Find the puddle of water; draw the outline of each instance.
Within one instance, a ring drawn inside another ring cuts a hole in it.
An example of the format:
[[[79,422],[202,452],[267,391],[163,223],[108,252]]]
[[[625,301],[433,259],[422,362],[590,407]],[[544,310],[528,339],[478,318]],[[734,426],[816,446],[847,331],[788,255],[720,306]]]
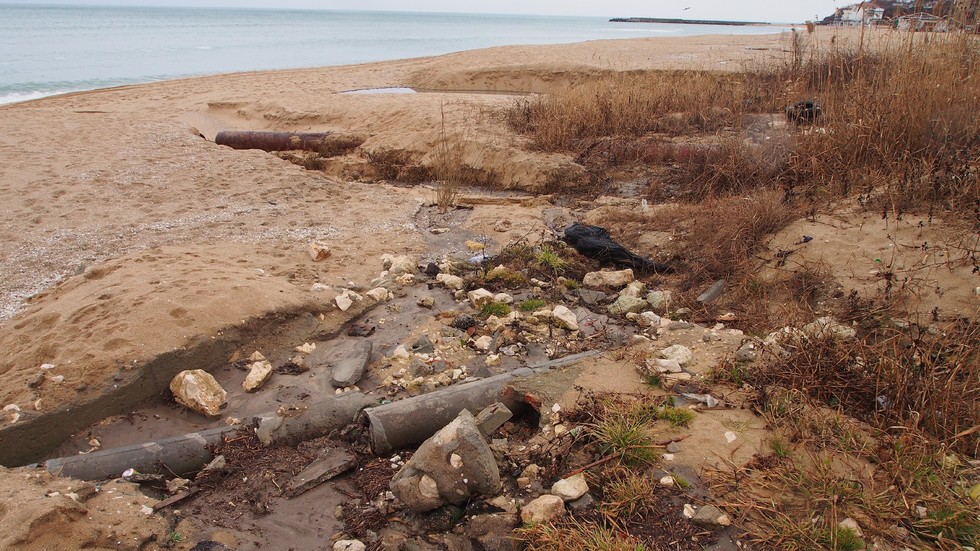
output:
[[[339,92],[340,94],[351,95],[376,94],[413,94],[417,93],[415,89],[404,87],[389,87],[387,88],[374,88],[354,90]]]

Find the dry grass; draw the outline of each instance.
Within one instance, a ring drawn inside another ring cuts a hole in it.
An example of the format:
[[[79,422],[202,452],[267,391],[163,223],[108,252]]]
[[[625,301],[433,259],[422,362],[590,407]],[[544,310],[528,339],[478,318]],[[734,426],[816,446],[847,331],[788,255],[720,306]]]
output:
[[[857,340],[844,341],[832,338],[806,339],[784,346],[789,354],[776,357],[750,374],[749,381],[759,388],[787,388],[796,389],[821,402],[841,407],[850,414],[885,427],[900,426],[907,430],[923,433],[950,448],[974,457],[980,457],[980,442],[976,432],[980,426],[980,323],[971,321],[954,324],[935,334],[913,324],[906,329],[882,328]]]
[[[519,100],[508,112],[507,120],[514,129],[530,136],[535,147],[549,151],[570,151],[585,142],[608,136],[640,136],[651,132],[677,135],[711,131],[740,124],[747,107],[773,109],[776,105],[766,94],[765,75],[752,79],[703,71],[647,72],[612,73],[584,83],[558,88],[548,95]]]
[[[769,236],[797,218],[800,213],[791,206],[784,204],[782,192],[772,190],[757,192],[749,196],[737,196],[708,200],[695,204],[683,203],[666,206],[649,217],[635,212],[611,212],[602,224],[631,240],[648,231],[661,231],[674,233],[676,246],[671,252],[677,260],[677,272],[683,274],[680,283],[683,290],[694,288],[706,282],[723,279],[738,283],[758,265],[753,256],[764,244]]]
[[[980,100],[980,52],[976,36],[959,34],[935,35],[924,41],[920,36],[895,33],[877,44],[848,47],[835,40],[825,49],[815,48],[802,33],[796,33],[786,61],[733,76],[701,72],[638,72],[607,76],[588,84],[559,89],[546,96],[517,103],[507,114],[513,128],[530,136],[535,148],[579,153],[604,138],[629,139],[654,133],[681,136],[726,130],[712,153],[679,160],[674,178],[684,196],[699,199],[779,185],[810,197],[829,197],[874,191],[886,207],[899,211],[919,207],[925,202],[947,209],[969,213],[980,199],[980,117],[975,116]],[[790,140],[773,152],[773,146],[752,143],[746,113],[781,113],[784,106],[801,99],[815,99],[823,108],[815,127],[793,127]]]
[[[768,395],[761,405],[769,423],[793,443],[782,445],[782,454],[761,457],[741,470],[713,472],[713,490],[728,503],[728,510],[739,511],[739,521],[759,544],[767,548],[794,549],[863,549],[853,534],[841,530],[839,524],[845,517],[857,520],[867,541],[877,541],[886,548],[957,549],[976,544],[980,529],[975,504],[965,494],[964,485],[977,478],[977,470],[957,461],[945,448],[922,440],[912,430],[893,437],[814,402],[799,391],[778,391]]]

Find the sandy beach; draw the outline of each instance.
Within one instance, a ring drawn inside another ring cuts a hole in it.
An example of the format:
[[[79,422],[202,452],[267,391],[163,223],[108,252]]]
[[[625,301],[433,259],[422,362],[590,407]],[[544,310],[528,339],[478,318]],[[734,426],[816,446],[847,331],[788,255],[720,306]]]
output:
[[[265,330],[290,317],[338,315],[335,298],[349,289],[365,291],[382,270],[382,254],[408,255],[427,261],[471,255],[466,240],[483,240],[492,252],[522,236],[541,236],[550,230],[545,212],[564,185],[574,186],[584,171],[570,155],[532,151],[499,113],[518,99],[609,72],[686,69],[736,71],[788,55],[788,35],[720,36],[637,39],[550,46],[511,46],[432,57],[351,66],[219,75],[73,94],[0,107],[0,263],[0,405],[16,404],[20,413],[16,426],[49,427],[52,435],[37,437],[48,444],[60,440],[45,418],[67,423],[76,407],[95,404],[121,387],[138,386],[150,397],[166,388],[148,372],[155,360],[214,343],[214,355],[238,348],[229,335],[251,324]],[[446,132],[463,139],[467,162],[494,167],[500,185],[494,190],[463,190],[462,201],[473,209],[444,236],[432,235],[428,221],[437,192],[431,182],[409,185],[388,183],[373,161],[396,153],[424,166]],[[212,142],[220,130],[255,130],[333,132],[365,137],[364,145],[311,171],[264,151],[231,149]],[[803,231],[851,245],[831,219],[800,223],[776,243],[789,248]],[[970,301],[969,277],[957,275],[944,302]],[[313,240],[328,244],[330,257],[315,263],[307,250]],[[417,93],[343,94],[348,91],[409,87]],[[18,446],[32,434],[8,432],[2,447]],[[16,549],[54,548],[41,539]],[[654,257],[656,241],[636,252]],[[864,261],[856,251],[840,264]],[[68,541],[87,541],[81,530]]]
[[[513,188],[536,189],[554,172],[573,163],[569,157],[520,151],[520,139],[486,111],[509,104],[517,94],[541,92],[551,85],[605,71],[693,67],[736,69],[750,60],[782,55],[785,38],[776,35],[752,37],[725,36],[593,42],[563,46],[507,47],[421,59],[343,67],[222,75],[69,95],[3,107],[0,190],[7,199],[2,222],[0,302],[3,324],[0,341],[9,352],[1,363],[3,403],[31,404],[40,397],[46,409],[94,390],[123,365],[137,363],[243,320],[313,301],[328,303],[333,297],[309,292],[316,281],[338,289],[350,281],[363,285],[380,271],[380,255],[428,252],[413,219],[421,203],[433,199],[432,189],[358,183],[305,170],[261,151],[237,151],[203,140],[223,129],[343,132],[368,136],[363,146],[345,161],[354,173],[372,151],[403,150],[424,154],[439,137],[443,118],[491,143]],[[34,391],[25,385],[42,363],[66,367],[66,385]],[[330,242],[334,255],[323,264],[310,263],[305,247],[315,238]],[[409,86],[426,92],[414,94],[338,95],[338,91]],[[494,216],[483,217],[479,208],[472,219],[492,225]],[[490,228],[478,223],[468,230],[485,235]],[[493,237],[505,243],[507,233]]]

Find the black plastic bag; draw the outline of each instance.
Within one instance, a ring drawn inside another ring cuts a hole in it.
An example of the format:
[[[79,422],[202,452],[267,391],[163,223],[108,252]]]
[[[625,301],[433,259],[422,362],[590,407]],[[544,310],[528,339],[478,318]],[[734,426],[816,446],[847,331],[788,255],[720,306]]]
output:
[[[668,265],[656,263],[648,259],[635,254],[613,240],[607,230],[601,227],[575,223],[564,230],[564,240],[581,254],[602,264],[612,264],[620,268],[631,268],[639,272],[646,273],[652,272],[661,273],[670,273],[674,270]]]

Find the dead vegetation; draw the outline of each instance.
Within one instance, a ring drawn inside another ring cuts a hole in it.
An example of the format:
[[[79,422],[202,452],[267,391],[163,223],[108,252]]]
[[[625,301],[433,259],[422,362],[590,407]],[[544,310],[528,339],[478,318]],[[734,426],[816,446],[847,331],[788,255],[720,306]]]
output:
[[[980,543],[980,462],[980,330],[975,319],[906,318],[895,308],[902,281],[888,270],[882,270],[880,296],[868,298],[843,293],[833,274],[818,265],[799,266],[779,282],[759,280],[760,252],[771,235],[798,218],[848,198],[890,220],[915,211],[980,229],[980,73],[980,41],[969,35],[893,34],[880,43],[814,45],[798,34],[786,61],[741,75],[668,72],[606,76],[592,85],[562,88],[549,95],[519,101],[508,113],[508,122],[538,149],[571,153],[590,168],[597,190],[615,188],[612,173],[647,174],[649,187],[640,195],[651,202],[673,201],[650,209],[608,209],[598,222],[632,245],[651,232],[670,234],[669,258],[679,270],[680,304],[701,308],[690,295],[718,278],[728,281],[725,305],[739,311],[743,328],[762,333],[830,313],[857,330],[857,338],[808,338],[789,343],[752,366],[724,360],[718,370],[721,379],[751,386],[759,395],[754,405],[774,430],[770,453],[741,468],[713,472],[713,493],[754,541],[765,548],[842,550],[867,548],[964,549]],[[641,515],[658,490],[638,482],[655,458],[643,453],[655,446],[642,410],[626,408],[590,423],[589,442],[600,455],[616,455],[615,466],[598,470],[604,498],[598,510],[628,519]],[[522,534],[530,549],[558,549],[562,540],[587,549],[636,549],[649,544],[624,521],[573,518],[557,525],[529,527]],[[816,120],[784,123],[783,108],[799,100],[815,100],[822,108]],[[759,133],[759,121],[770,113],[766,129]],[[975,242],[963,257],[977,258]]]

